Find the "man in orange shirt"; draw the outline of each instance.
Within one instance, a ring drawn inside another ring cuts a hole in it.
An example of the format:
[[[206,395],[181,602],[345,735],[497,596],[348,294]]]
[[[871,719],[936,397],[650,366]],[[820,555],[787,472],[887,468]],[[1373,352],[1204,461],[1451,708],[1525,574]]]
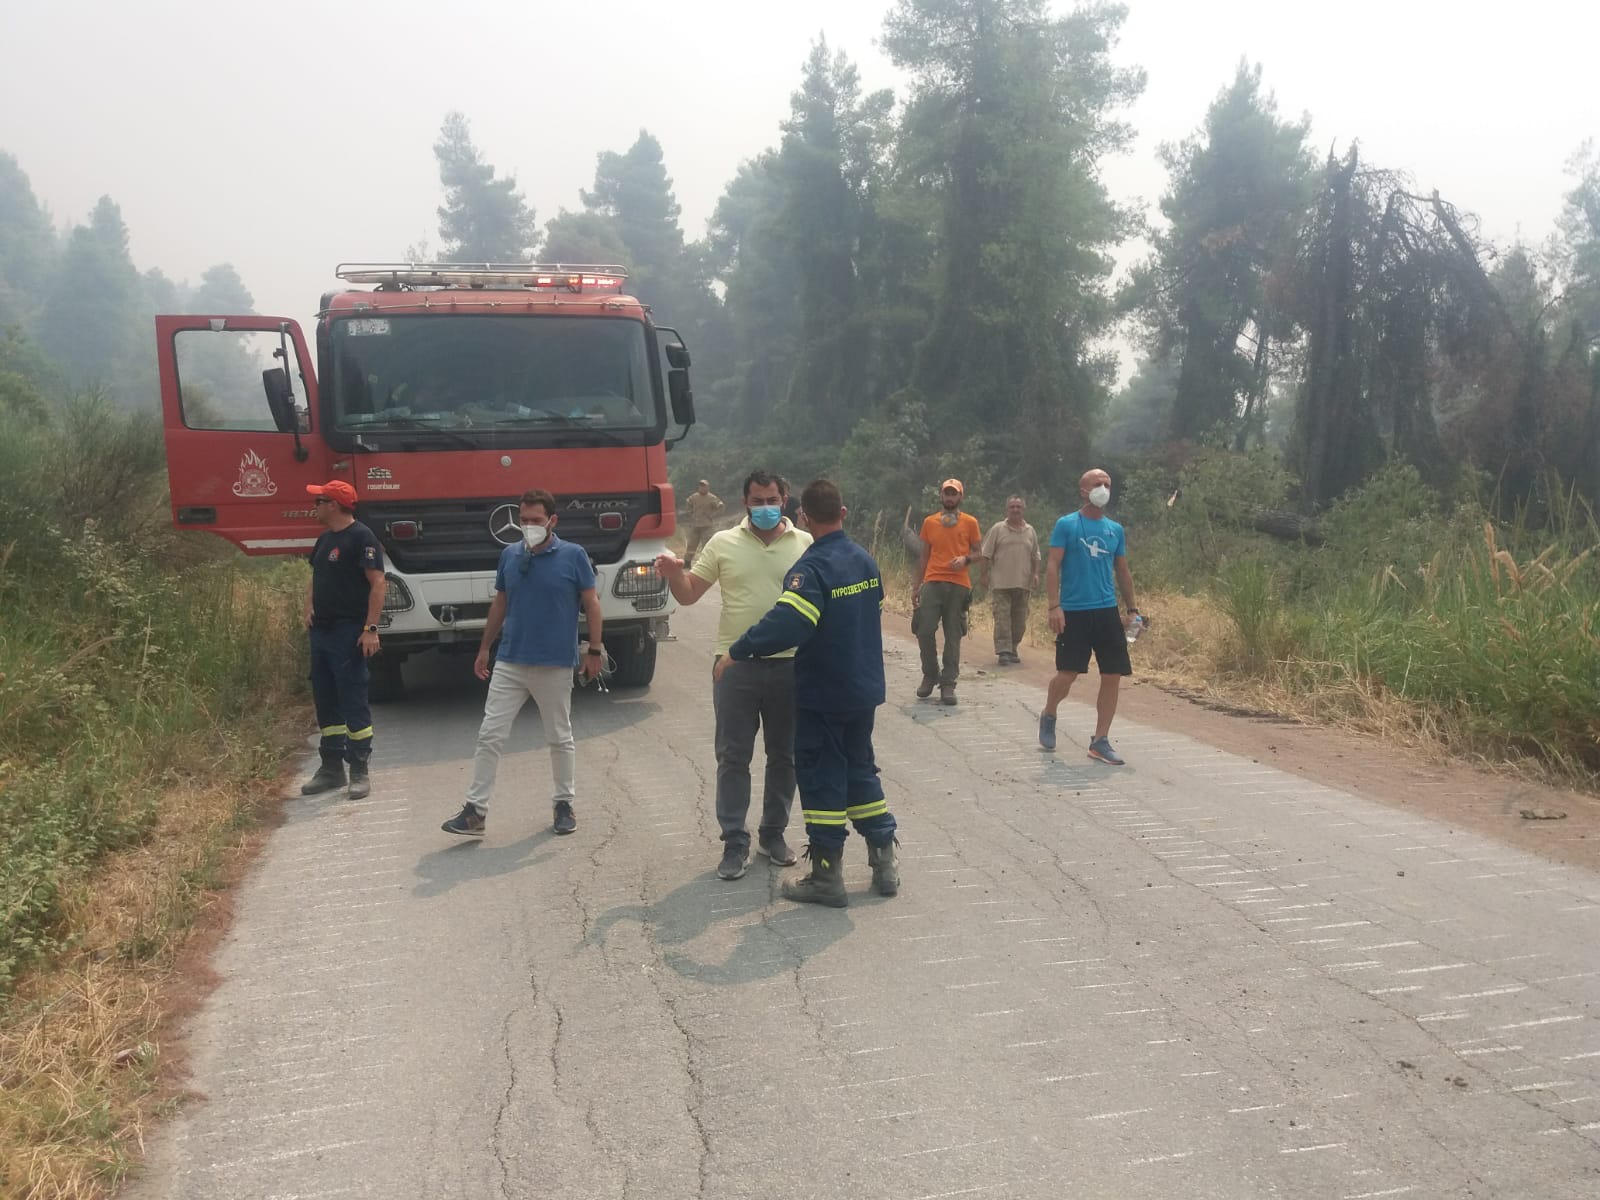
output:
[[[916,694],[920,698],[928,697],[937,683],[942,704],[954,707],[966,610],[971,598],[970,563],[981,558],[982,534],[976,517],[960,511],[965,492],[960,480],[951,478],[941,484],[942,510],[925,518],[921,530],[922,548],[914,595],[914,628],[920,644],[923,677]],[[943,661],[941,670],[936,635],[941,623],[944,631]]]

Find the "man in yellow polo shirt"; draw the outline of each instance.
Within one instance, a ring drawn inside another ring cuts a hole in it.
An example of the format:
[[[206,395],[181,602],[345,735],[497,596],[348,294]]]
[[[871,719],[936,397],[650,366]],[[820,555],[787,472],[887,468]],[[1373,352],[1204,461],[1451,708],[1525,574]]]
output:
[[[738,663],[713,682],[717,767],[716,808],[724,850],[717,872],[721,879],[739,879],[746,871],[751,839],[746,824],[751,792],[750,766],[757,732],[763,730],[766,761],[762,817],[758,830],[758,848],[777,866],[794,864],[796,856],[785,840],[796,786],[794,759],[794,650],[777,656]],[[811,535],[796,528],[782,513],[788,488],[780,476],[757,470],[746,478],[744,488],[745,519],[734,527],[712,535],[689,570],[682,560],[663,554],[655,565],[680,604],[693,605],[715,584],[720,584],[722,605],[716,641],[717,658],[776,604],[790,569],[812,542]]]

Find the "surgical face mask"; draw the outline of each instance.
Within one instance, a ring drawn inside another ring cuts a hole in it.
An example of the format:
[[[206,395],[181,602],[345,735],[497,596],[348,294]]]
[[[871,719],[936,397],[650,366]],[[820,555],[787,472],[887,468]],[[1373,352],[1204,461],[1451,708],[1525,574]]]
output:
[[[1111,491],[1108,486],[1101,484],[1094,487],[1090,490],[1088,496],[1090,504],[1098,508],[1105,508],[1111,497]]]
[[[769,531],[777,527],[782,519],[782,511],[779,505],[761,505],[748,508],[750,522],[755,528],[765,531]]]
[[[526,547],[531,551],[538,548],[546,539],[548,535],[548,529],[543,525],[523,524],[522,529],[523,539]]]

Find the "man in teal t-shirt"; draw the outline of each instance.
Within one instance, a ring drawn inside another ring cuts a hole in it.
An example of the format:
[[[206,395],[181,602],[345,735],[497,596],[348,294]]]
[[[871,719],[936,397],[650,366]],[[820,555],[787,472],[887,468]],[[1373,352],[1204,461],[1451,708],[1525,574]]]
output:
[[[1122,526],[1104,515],[1110,499],[1110,475],[1102,469],[1092,469],[1080,478],[1081,509],[1058,518],[1049,541],[1048,575],[1058,578],[1059,604],[1049,612],[1050,627],[1056,635],[1056,672],[1049,684],[1039,727],[1040,745],[1047,750],[1055,750],[1057,709],[1079,674],[1087,670],[1092,653],[1100,674],[1096,728],[1087,750],[1090,757],[1117,767],[1125,763],[1109,743],[1109,730],[1116,710],[1121,679],[1132,672],[1125,632],[1126,622],[1117,607],[1117,588],[1120,584],[1130,620],[1136,612],[1132,579],[1126,556],[1126,540]]]

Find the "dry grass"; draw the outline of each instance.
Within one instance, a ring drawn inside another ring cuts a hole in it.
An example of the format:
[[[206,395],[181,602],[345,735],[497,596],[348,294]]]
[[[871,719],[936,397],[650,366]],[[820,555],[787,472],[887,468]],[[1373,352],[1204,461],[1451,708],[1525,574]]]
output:
[[[165,794],[156,834],[142,846],[109,856],[69,895],[64,922],[74,932],[74,950],[25,978],[0,1016],[0,1196],[42,1200],[88,1200],[108,1195],[142,1153],[144,1128],[174,1097],[181,1065],[166,1048],[174,1017],[188,1006],[195,979],[178,968],[186,949],[220,931],[223,920],[213,921],[221,890],[241,865],[279,789],[266,781],[225,784],[200,778]],[[291,718],[274,731],[286,749],[297,736],[298,722]]]
[[[1137,675],[1156,686],[1211,709],[1287,720],[1366,734],[1440,758],[1452,758],[1491,768],[1512,769],[1555,786],[1594,788],[1593,774],[1576,764],[1486,752],[1483,742],[1464,725],[1435,709],[1403,697],[1385,687],[1382,681],[1351,672],[1343,665],[1292,660],[1270,661],[1257,671],[1241,670],[1242,652],[1238,632],[1221,606],[1211,598],[1139,589],[1139,601],[1150,622],[1134,653]],[[887,611],[910,618],[911,572],[890,549],[882,559]],[[1030,604],[1028,641],[1035,646],[1051,645],[1047,599],[1040,593]],[[981,592],[969,612],[969,638],[987,638],[992,632],[991,610]]]

